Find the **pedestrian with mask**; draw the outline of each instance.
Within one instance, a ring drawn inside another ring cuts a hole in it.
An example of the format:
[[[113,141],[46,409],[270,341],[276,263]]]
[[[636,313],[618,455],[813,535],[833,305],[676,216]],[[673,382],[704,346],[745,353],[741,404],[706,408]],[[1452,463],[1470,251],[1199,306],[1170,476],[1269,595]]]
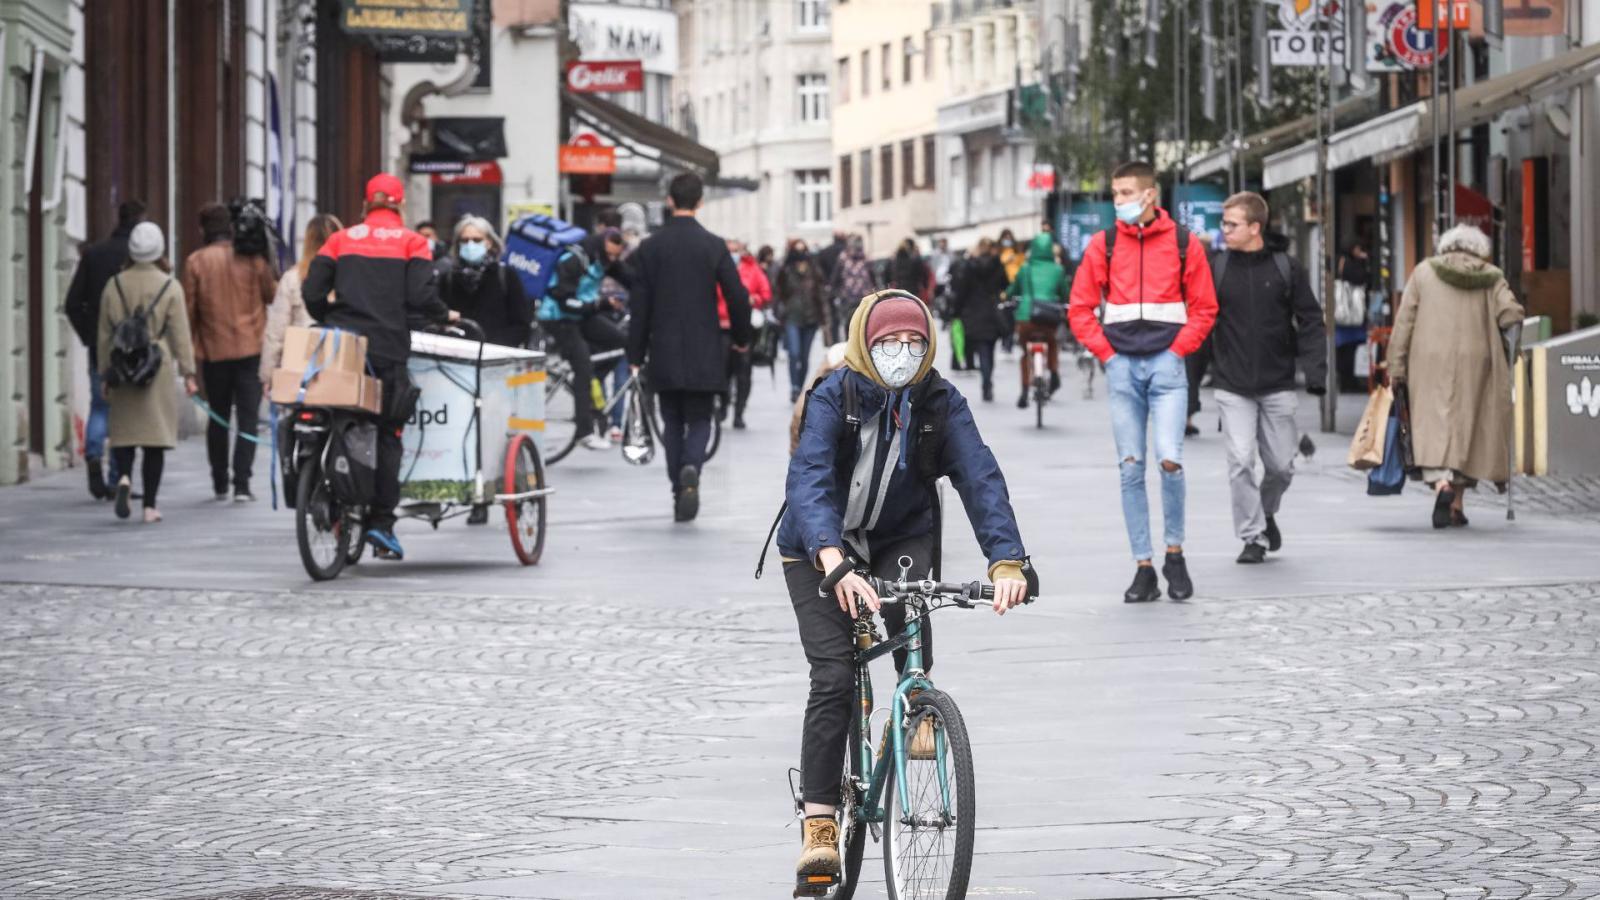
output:
[[[456,224],[447,259],[439,267],[436,277],[441,297],[447,306],[461,317],[476,322],[483,331],[487,342],[503,346],[520,347],[527,345],[535,310],[523,291],[522,281],[501,262],[504,247],[500,237],[488,221],[475,215],[467,215]]]
[[[259,373],[268,310],[277,292],[277,276],[266,256],[241,252],[234,247],[233,214],[222,204],[208,204],[198,215],[204,245],[189,255],[183,265],[182,288],[187,302],[194,353],[200,369],[206,400],[216,417],[207,424],[207,445],[214,499],[227,502],[231,491],[234,502],[253,502],[251,482],[263,388]],[[236,433],[231,434],[227,423],[231,417]]]
[[[663,228],[644,241],[630,259],[634,276],[630,297],[631,318],[626,355],[635,374],[648,365],[648,379],[658,398],[664,452],[673,494],[675,522],[693,521],[699,511],[701,475],[709,442],[716,393],[726,388],[727,374],[718,319],[718,288],[727,304],[733,349],[748,351],[753,334],[748,294],[724,241],[703,227],[695,217],[705,194],[702,180],[693,173],[681,173],[671,180],[668,191],[669,217]]]
[[[1188,388],[1184,357],[1197,350],[1211,330],[1218,305],[1202,243],[1158,205],[1159,195],[1155,169],[1143,161],[1118,165],[1110,179],[1117,223],[1091,238],[1072,284],[1069,321],[1076,339],[1105,364],[1115,445],[1119,461],[1123,513],[1137,572],[1124,597],[1126,603],[1158,600],[1162,592],[1153,566],[1144,460],[1152,443],[1159,463],[1166,553],[1162,570],[1171,599],[1186,600],[1194,591],[1183,552],[1186,489],[1182,459]]]
[[[778,550],[810,677],[800,748],[804,825],[796,878],[840,876],[840,792],[855,685],[853,628],[859,597],[873,612],[881,612],[890,638],[903,631],[907,613],[904,604],[883,604],[868,582],[850,570],[829,595],[818,595],[824,577],[862,564],[884,579],[898,576],[900,556],[911,557],[911,571],[937,578],[941,521],[934,484],[947,475],[961,500],[994,585],[993,610],[999,615],[1027,600],[1031,571],[1000,465],[981,437],[969,406],[954,385],[933,371],[936,332],[931,313],[917,297],[892,289],[863,298],[852,322],[844,366],[823,378],[809,396],[799,440],[787,469],[785,511],[777,529]],[[913,735],[907,750],[913,760],[934,758],[936,740],[931,722]],[[926,671],[934,665],[933,630],[925,617],[920,630]],[[905,653],[895,651],[896,669],[904,667]]]
[[[839,258],[833,272],[830,291],[836,302],[833,318],[836,330],[841,328],[840,322],[848,323],[861,298],[877,291],[881,286],[870,262],[867,258],[862,239],[858,236],[851,236],[846,250]]]
[[[284,338],[288,327],[309,327],[314,323],[303,302],[302,287],[310,264],[330,236],[344,227],[336,217],[329,214],[320,214],[310,219],[305,229],[299,263],[282,274],[274,300],[268,311],[268,318],[263,340],[259,373],[264,388],[269,388],[273,371],[279,367],[282,358]]]
[[[1221,228],[1225,246],[1211,264],[1219,309],[1210,338],[1212,376],[1226,449],[1234,528],[1244,546],[1236,562],[1257,565],[1283,544],[1276,517],[1283,497],[1293,479],[1298,433],[1295,416],[1299,403],[1295,387],[1296,369],[1305,374],[1307,391],[1316,397],[1324,394],[1327,361],[1322,311],[1304,267],[1287,254],[1288,238],[1266,231],[1270,211],[1264,198],[1254,192],[1240,192],[1225,200]],[[1258,484],[1256,473],[1258,456],[1265,472]]]
[[[1008,282],[994,242],[984,237],[962,265],[957,283],[957,314],[963,329],[968,359],[975,362],[981,377],[983,402],[992,402],[994,397],[993,377],[996,341],[1011,331],[1010,322],[1003,318],[998,304]]]
[[[819,329],[826,335],[830,332],[830,306],[819,265],[813,260],[804,240],[793,240],[777,277],[777,297],[783,326],[791,389],[789,402],[794,403],[804,391],[812,344]]]
[[[931,308],[932,300],[930,289],[932,285],[932,274],[927,263],[919,253],[914,239],[906,238],[900,244],[890,265],[889,276],[889,286],[915,295]]]
[[[107,386],[109,441],[119,474],[114,490],[115,514],[120,520],[130,517],[131,481],[136,453],[143,455],[140,461],[143,520],[148,525],[162,521],[158,500],[166,450],[177,445],[179,413],[171,388],[175,377],[181,377],[188,396],[197,394],[196,367],[183,291],[164,260],[165,238],[159,227],[152,222],[140,222],[130,231],[128,243],[129,267],[110,278],[101,298],[97,337],[97,358]],[[152,374],[145,365],[134,370],[129,358],[113,351],[128,350],[124,338],[129,330],[145,334],[150,352],[134,357],[157,361]],[[143,329],[130,320],[143,317]]]
[[[105,288],[113,276],[127,266],[129,239],[134,228],[145,219],[145,204],[132,198],[119,205],[117,225],[106,239],[83,247],[65,302],[65,310],[73,329],[85,346],[89,360],[90,411],[84,426],[84,454],[90,495],[99,501],[110,498],[119,475],[114,458],[105,461],[109,410],[104,393],[104,382],[98,360],[100,307]]]

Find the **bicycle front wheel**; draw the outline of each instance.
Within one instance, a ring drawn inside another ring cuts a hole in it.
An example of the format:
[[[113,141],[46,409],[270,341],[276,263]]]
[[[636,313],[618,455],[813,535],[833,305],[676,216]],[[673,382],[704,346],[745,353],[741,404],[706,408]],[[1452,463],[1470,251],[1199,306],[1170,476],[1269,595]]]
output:
[[[970,742],[962,717],[951,696],[931,689],[913,697],[904,724],[907,748],[924,719],[932,720],[937,750],[932,759],[907,758],[903,772],[892,767],[885,789],[885,834],[884,857],[886,883],[890,900],[960,900],[966,896],[973,852],[975,821],[974,792],[975,779]],[[902,783],[907,797],[903,807],[900,798]]]

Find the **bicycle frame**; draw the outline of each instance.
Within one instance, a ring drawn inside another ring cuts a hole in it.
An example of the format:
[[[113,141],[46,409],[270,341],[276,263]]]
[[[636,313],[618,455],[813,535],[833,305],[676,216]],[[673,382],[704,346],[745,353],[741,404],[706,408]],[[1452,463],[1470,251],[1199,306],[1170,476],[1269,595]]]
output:
[[[854,813],[862,822],[883,824],[886,815],[882,796],[891,764],[904,773],[907,757],[903,729],[897,727],[905,715],[908,692],[932,690],[934,686],[923,670],[921,620],[929,611],[922,603],[907,599],[907,618],[903,631],[894,638],[877,643],[868,649],[858,650],[855,654],[859,772],[870,773],[864,784],[857,784],[864,797]],[[890,706],[890,716],[885,728],[892,745],[889,753],[879,752],[875,761],[870,732],[873,694],[868,666],[870,662],[893,652],[905,646],[907,653],[904,675],[897,684]],[[949,815],[949,796],[948,775],[945,765],[946,747],[944,733],[935,731],[935,757],[940,779],[945,815]],[[908,809],[906,779],[902,777],[896,780],[900,809]],[[872,619],[863,617],[856,628],[873,631]]]

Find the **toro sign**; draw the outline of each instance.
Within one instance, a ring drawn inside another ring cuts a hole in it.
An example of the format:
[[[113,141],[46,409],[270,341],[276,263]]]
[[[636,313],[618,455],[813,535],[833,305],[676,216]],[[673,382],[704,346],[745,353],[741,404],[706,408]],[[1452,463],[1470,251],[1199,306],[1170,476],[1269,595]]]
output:
[[[566,73],[567,88],[576,93],[606,93],[639,92],[643,89],[643,64],[637,60],[623,61],[576,61],[569,64]]]

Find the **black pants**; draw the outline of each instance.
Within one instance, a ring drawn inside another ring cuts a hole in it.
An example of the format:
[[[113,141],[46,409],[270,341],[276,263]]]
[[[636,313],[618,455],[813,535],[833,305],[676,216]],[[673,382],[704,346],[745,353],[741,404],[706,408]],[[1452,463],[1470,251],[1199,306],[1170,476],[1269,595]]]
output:
[[[379,421],[375,481],[373,499],[367,510],[366,523],[369,528],[388,531],[394,528],[395,510],[400,501],[400,469],[403,457],[402,432],[411,410],[405,408],[403,399],[411,386],[406,362],[383,362],[371,360],[374,376],[382,383],[383,411]]]
[[[853,620],[840,608],[834,596],[818,597],[818,589],[824,574],[809,562],[784,564],[784,574],[797,620],[800,639],[810,667],[810,692],[805,714],[801,748],[802,794],[804,802],[838,805],[854,705],[854,665]],[[913,560],[913,575],[925,575],[931,562],[934,538],[930,534],[876,550],[871,570],[880,578],[899,577],[898,558],[904,554]],[[904,604],[884,604],[881,613],[890,638],[902,631],[905,620]],[[930,671],[933,663],[932,631],[926,619],[921,626],[924,671]],[[904,667],[905,651],[893,654],[897,671]]]
[[[684,466],[692,466],[697,472],[703,467],[709,445],[715,396],[715,392],[681,391],[658,391],[657,395],[662,427],[662,440],[670,482],[675,493],[679,486],[679,473]]]
[[[731,334],[723,332],[723,345],[726,359],[726,363],[731,385],[732,403],[736,416],[742,417],[751,392],[753,366],[750,351],[740,352],[733,349]]]
[[[1187,415],[1191,417],[1200,411],[1201,407],[1200,393],[1202,380],[1208,371],[1211,358],[1211,346],[1209,336],[1197,350],[1184,359],[1188,381],[1188,398]]]
[[[626,333],[619,322],[603,314],[594,314],[583,319],[580,326],[580,331],[592,352],[604,352],[623,348],[626,343]]]
[[[129,446],[112,448],[111,453],[117,472],[131,476],[136,450],[142,450],[141,481],[143,507],[147,509],[156,509],[157,496],[164,468],[165,447],[148,447],[138,448]]]
[[[207,402],[217,414],[225,420],[232,417],[237,431],[231,456],[232,476],[230,481],[229,428],[213,420],[208,423],[207,446],[214,491],[219,494],[227,493],[230,483],[236,493],[248,493],[257,444],[248,438],[256,437],[262,394],[259,372],[260,356],[256,355],[240,359],[202,363],[202,372]]]
[[[992,389],[992,377],[994,369],[996,339],[976,340],[968,339],[967,344],[967,350],[970,356],[976,357],[977,367],[980,371],[982,387],[986,392]]]
[[[575,320],[562,320],[545,323],[546,329],[555,342],[559,353],[570,365],[573,375],[572,385],[575,410],[574,416],[577,437],[581,439],[594,433],[597,416],[592,401],[592,385],[594,374],[589,345],[583,333],[583,323]]]

